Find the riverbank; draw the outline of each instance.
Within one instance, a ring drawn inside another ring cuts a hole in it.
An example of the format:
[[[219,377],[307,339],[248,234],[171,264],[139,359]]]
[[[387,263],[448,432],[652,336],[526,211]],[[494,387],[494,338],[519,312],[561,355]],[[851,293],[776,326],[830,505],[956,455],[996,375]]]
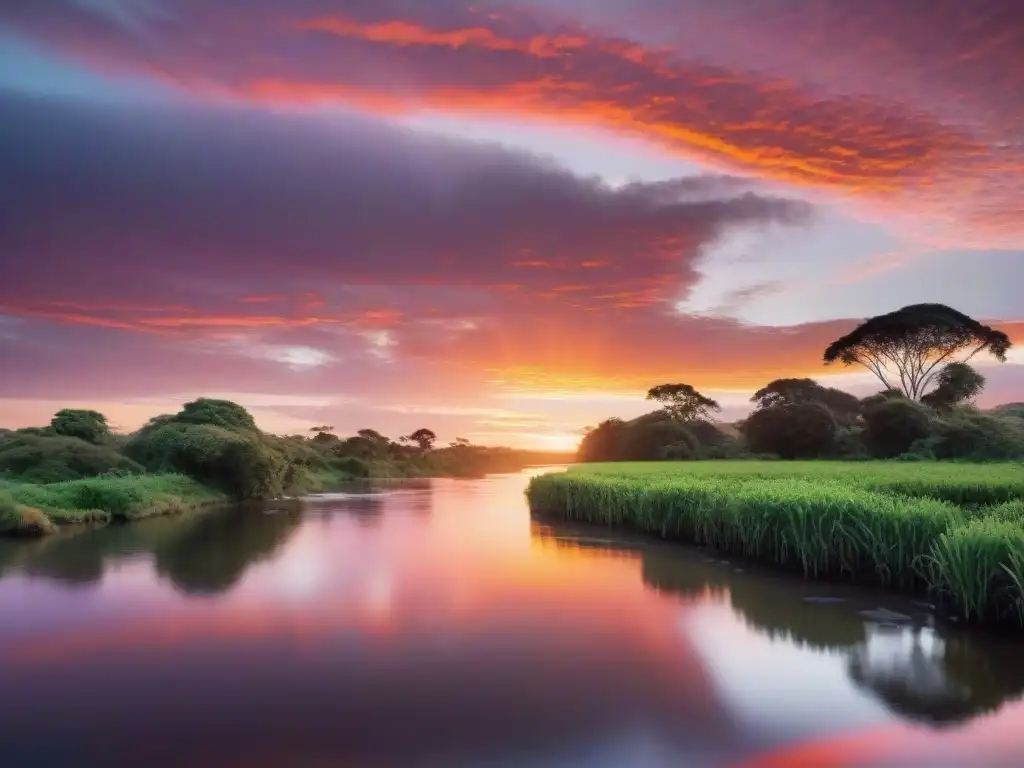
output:
[[[902,462],[800,462],[715,461],[696,463],[664,463],[581,465],[562,473],[535,477],[526,490],[531,511],[577,521],[624,527],[668,539],[706,546],[803,573],[807,578],[840,579],[928,593],[967,622],[1024,628],[1024,468],[1019,464],[930,464]]]
[[[0,481],[0,536],[39,536],[54,533],[61,526],[76,524],[122,522],[162,515],[168,515],[228,502],[228,496],[183,475],[169,474],[96,477],[51,484],[23,483]]]

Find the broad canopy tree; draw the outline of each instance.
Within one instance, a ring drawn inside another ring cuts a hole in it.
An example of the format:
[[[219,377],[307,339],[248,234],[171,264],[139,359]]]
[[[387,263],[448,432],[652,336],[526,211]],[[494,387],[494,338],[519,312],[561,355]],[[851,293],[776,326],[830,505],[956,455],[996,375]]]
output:
[[[407,439],[412,442],[416,443],[419,449],[424,452],[430,450],[437,438],[436,434],[432,430],[425,428],[420,428],[408,435]]]
[[[755,403],[759,410],[784,405],[820,404],[826,407],[839,418],[845,421],[855,419],[861,409],[861,401],[855,396],[841,390],[824,386],[809,378],[783,378],[772,381],[753,395],[751,402]]]
[[[722,409],[716,401],[703,395],[690,385],[681,383],[661,384],[650,389],[647,394],[647,399],[659,402],[667,413],[674,419],[681,422],[695,421],[700,419],[710,420],[712,412],[718,412]]]
[[[824,352],[824,362],[828,364],[839,361],[848,366],[858,364],[873,372],[887,389],[896,389],[912,400],[919,400],[926,395],[945,365],[956,362],[965,363],[984,350],[1004,363],[1012,343],[1006,334],[942,304],[917,304],[868,319],[848,334],[835,341]]]

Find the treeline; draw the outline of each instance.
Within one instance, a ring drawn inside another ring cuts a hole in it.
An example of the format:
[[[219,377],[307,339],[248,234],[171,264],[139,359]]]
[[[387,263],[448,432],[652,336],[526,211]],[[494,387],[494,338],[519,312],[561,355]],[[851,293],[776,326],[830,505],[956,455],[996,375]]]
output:
[[[24,483],[51,484],[97,476],[173,473],[185,475],[239,500],[272,498],[327,489],[346,480],[379,477],[429,476],[479,476],[487,473],[515,471],[531,464],[557,463],[572,459],[567,455],[476,446],[463,439],[437,449],[433,432],[424,428],[396,442],[368,428],[342,440],[325,427],[315,428],[313,436],[278,436],[262,432],[247,409],[230,401],[202,398],[186,404],[175,414],[156,416],[131,435],[114,435],[105,416],[97,411],[69,409],[59,411],[47,426],[0,431],[0,480]]]
[[[665,459],[707,459],[755,456],[789,459],[828,458],[884,458],[998,460],[1024,458],[1024,403],[1009,404],[985,413],[972,405],[985,386],[985,377],[967,362],[983,351],[1003,363],[1013,343],[1006,334],[942,304],[917,304],[868,319],[824,349],[824,364],[859,365],[874,374],[883,386],[882,392],[864,399],[808,379],[782,378],[769,383],[751,398],[756,408],[749,418],[731,425],[713,424],[712,414],[721,410],[719,404],[687,384],[661,384],[650,389],[647,397],[660,403],[663,410],[629,421],[610,419],[587,432],[578,452],[579,461],[631,461]]]
[[[836,459],[899,458],[908,460],[921,459],[1010,460],[1024,458],[1024,403],[1009,404],[987,412],[963,403],[941,404],[913,401],[893,389],[862,399],[808,379],[778,379],[754,394],[755,411],[746,419],[730,424],[715,423],[706,418],[690,417],[668,407],[629,421],[611,418],[587,432],[577,453],[578,462],[718,459],[733,458]]]

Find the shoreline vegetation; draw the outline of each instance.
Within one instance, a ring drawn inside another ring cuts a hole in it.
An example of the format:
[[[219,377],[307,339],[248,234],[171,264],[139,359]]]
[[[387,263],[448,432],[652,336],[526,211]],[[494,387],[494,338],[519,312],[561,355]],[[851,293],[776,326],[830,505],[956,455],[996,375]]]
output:
[[[983,351],[1002,363],[1012,343],[1005,334],[943,305],[922,303],[869,319],[824,350],[824,363],[862,366],[876,376],[885,389],[864,399],[809,379],[777,379],[753,394],[751,416],[729,425],[712,420],[720,405],[685,382],[653,386],[646,396],[663,407],[630,421],[611,418],[585,433],[574,468],[533,478],[526,492],[531,511],[574,521],[624,527],[663,538],[699,545],[802,573],[807,578],[840,579],[928,594],[964,622],[1024,629],[1024,403],[1009,403],[984,412],[973,405],[986,379],[967,362]]]
[[[843,580],[928,594],[965,622],[1024,629],[1024,464],[1010,463],[944,465],[885,461],[852,463],[834,462],[712,461],[688,464],[640,463],[577,465],[564,472],[533,477],[526,492],[531,512],[577,522],[617,526],[669,540],[704,546],[801,573],[806,578]]]
[[[177,414],[157,416],[131,435],[114,435],[102,413],[68,409],[58,412],[47,427],[0,431],[0,536],[45,536],[66,525],[118,523],[238,502],[263,501],[329,491],[351,482],[390,478],[441,477],[478,477],[488,473],[516,471],[531,465],[565,463],[573,459],[567,454],[476,446],[461,438],[444,447],[435,447],[436,435],[424,428],[396,442],[369,428],[347,438],[337,438],[330,426],[314,427],[312,437],[298,435],[283,437],[261,432],[246,409],[229,401],[202,398],[186,404]]]

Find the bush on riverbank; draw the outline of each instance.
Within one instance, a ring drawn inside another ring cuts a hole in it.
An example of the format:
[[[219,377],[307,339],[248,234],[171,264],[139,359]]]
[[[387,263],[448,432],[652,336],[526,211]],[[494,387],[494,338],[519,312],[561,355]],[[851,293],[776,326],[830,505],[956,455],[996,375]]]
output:
[[[197,507],[227,501],[226,496],[190,478],[180,475],[146,475],[142,476],[100,477],[44,485],[23,483],[0,483],[0,496],[6,496],[17,504],[41,511],[52,521],[61,525],[72,523],[126,521],[157,515],[172,514]]]
[[[583,522],[624,526],[646,533],[702,545],[801,571],[805,576],[850,578],[862,582],[929,590],[941,595],[967,619],[999,623],[1024,621],[1024,524],[1016,517],[1024,492],[1024,478],[1015,465],[979,465],[959,476],[916,477],[909,471],[922,465],[871,463],[852,464],[820,463],[780,466],[807,470],[804,478],[766,468],[772,463],[730,462],[709,462],[703,472],[691,472],[696,466],[613,465],[533,478],[527,492],[531,510]],[[980,506],[1000,501],[1008,502],[989,511]],[[977,509],[964,509],[952,502],[980,505]]]
[[[190,509],[226,501],[226,497],[189,478],[178,475],[151,475],[141,476],[100,477],[48,484],[0,482],[0,535],[38,536],[54,533],[59,525],[135,520],[152,516],[174,514]]]
[[[222,490],[238,500],[276,497],[284,493],[286,475],[292,463],[288,455],[271,444],[259,433],[238,431],[211,424],[169,422],[151,429],[141,431],[126,445],[126,453],[153,473],[175,472],[187,475],[203,483]]]
[[[112,445],[98,445],[87,442],[79,438],[53,435],[38,435],[10,432],[0,436],[0,477],[22,482],[47,483],[60,482],[111,473],[141,474],[145,470],[140,465],[120,453]]]

